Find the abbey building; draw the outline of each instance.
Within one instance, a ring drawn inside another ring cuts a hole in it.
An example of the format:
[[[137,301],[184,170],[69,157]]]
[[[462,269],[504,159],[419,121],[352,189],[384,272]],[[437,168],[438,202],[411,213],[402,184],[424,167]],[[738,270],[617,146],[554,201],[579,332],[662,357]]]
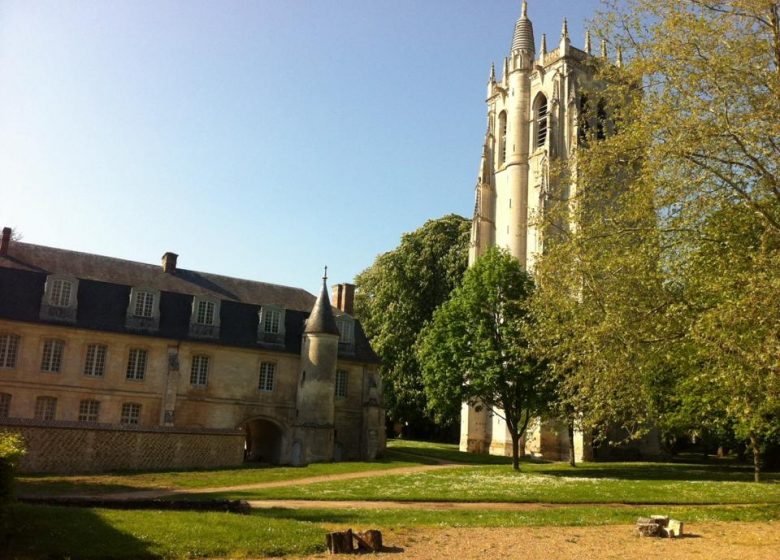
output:
[[[334,285],[332,305],[324,282],[318,297],[301,289],[188,270],[178,266],[177,254],[165,253],[159,266],[14,241],[9,227],[4,229],[0,241],[0,428],[21,432],[29,449],[20,467],[27,472],[65,472],[234,466],[246,461],[299,465],[323,461],[374,458],[384,447],[384,416],[377,359],[352,312],[354,285]]]
[[[527,3],[523,2],[521,15],[516,24],[508,56],[504,59],[500,78],[492,66],[487,87],[487,128],[478,175],[469,260],[471,265],[491,246],[505,247],[527,269],[533,269],[534,257],[542,251],[543,240],[533,218],[543,211],[550,177],[549,168],[551,160],[572,158],[579,136],[582,86],[592,80],[590,36],[586,36],[584,51],[572,46],[565,19],[559,41],[548,50],[546,35],[542,35],[537,51],[533,27],[527,12]],[[499,454],[511,454],[511,438],[501,416],[485,409],[478,411],[464,404],[461,417],[461,450]],[[525,452],[554,459],[568,456],[567,430],[557,430],[536,424],[525,436]],[[575,450],[580,459],[589,455],[588,445],[580,434],[575,436]],[[602,43],[600,56],[606,57],[606,46]],[[570,195],[577,185],[570,185]]]

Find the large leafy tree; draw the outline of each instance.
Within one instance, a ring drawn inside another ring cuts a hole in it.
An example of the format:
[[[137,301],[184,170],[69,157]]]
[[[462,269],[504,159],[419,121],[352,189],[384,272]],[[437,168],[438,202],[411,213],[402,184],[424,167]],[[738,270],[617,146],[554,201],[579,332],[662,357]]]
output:
[[[509,254],[493,247],[466,272],[462,285],[453,292],[451,299],[434,312],[433,320],[423,331],[418,346],[418,356],[423,369],[423,377],[429,405],[442,418],[456,416],[461,402],[466,401],[473,405],[487,407],[505,420],[513,445],[513,469],[519,469],[519,441],[531,419],[543,413],[549,404],[549,391],[545,381],[545,366],[531,349],[529,337],[533,331],[533,321],[528,305],[533,289],[532,279]]]
[[[561,185],[577,182],[575,193],[561,192],[542,221],[550,241],[538,265],[540,329],[546,339],[560,342],[548,351],[568,396],[592,423],[634,418],[641,423],[660,414],[660,423],[688,424],[691,430],[721,433],[732,431],[752,448],[758,481],[762,448],[777,438],[780,394],[780,297],[780,81],[780,4],[775,0],[684,0],[677,2],[620,0],[601,18],[602,33],[625,48],[623,68],[599,63],[597,89],[589,95],[613,101],[608,113],[613,125],[603,141],[585,137],[571,168],[561,170]]]
[[[382,360],[382,372],[385,385],[385,402],[390,420],[409,424],[414,434],[425,435],[434,428],[426,412],[426,401],[420,369],[414,348],[422,327],[432,316],[435,309],[449,298],[451,291],[459,285],[467,265],[470,221],[456,215],[448,215],[438,219],[428,221],[420,228],[403,236],[398,247],[377,257],[374,263],[356,277],[356,314],[361,321],[374,349]]]

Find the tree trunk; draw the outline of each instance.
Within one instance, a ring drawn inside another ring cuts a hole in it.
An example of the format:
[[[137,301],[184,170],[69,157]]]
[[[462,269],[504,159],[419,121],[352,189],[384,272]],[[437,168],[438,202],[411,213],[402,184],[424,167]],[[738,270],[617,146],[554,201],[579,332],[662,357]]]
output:
[[[510,434],[512,439],[513,453],[513,470],[518,471],[520,470],[519,461],[519,431],[510,429]]]
[[[757,438],[753,434],[750,437],[750,443],[753,456],[754,476],[754,482],[760,482],[761,472],[761,452],[759,443]]]
[[[568,424],[569,448],[569,463],[571,467],[576,467],[575,449],[574,438],[574,420],[570,417],[568,420]]]

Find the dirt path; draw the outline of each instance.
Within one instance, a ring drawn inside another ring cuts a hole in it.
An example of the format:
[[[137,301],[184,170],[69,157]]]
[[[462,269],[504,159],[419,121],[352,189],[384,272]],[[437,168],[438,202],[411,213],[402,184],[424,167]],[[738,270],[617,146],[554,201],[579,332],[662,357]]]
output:
[[[618,525],[595,527],[535,527],[478,529],[446,528],[416,528],[383,530],[383,539],[390,552],[382,555],[389,559],[408,560],[438,560],[444,558],[455,558],[462,560],[493,558],[498,559],[593,560],[645,560],[653,558],[668,560],[688,560],[692,559],[713,560],[778,560],[780,556],[780,522],[752,523],[733,523],[692,524],[686,527],[687,536],[679,539],[639,538],[631,525]],[[334,558],[325,554],[303,557],[308,560]]]
[[[83,494],[75,495],[69,495],[69,497],[84,497],[108,500],[152,499],[182,495],[221,493],[249,490],[305,485],[326,482],[381,477],[389,475],[397,475],[426,472],[449,468],[467,467],[466,464],[442,462],[436,465],[427,465],[345,473],[315,476],[306,478],[273,481],[239,485],[218,487],[140,490],[136,491],[108,493],[96,495]]]
[[[604,503],[592,504],[532,503],[474,502],[421,502],[387,501],[338,501],[300,500],[287,499],[283,500],[248,500],[252,508],[262,509],[277,508],[302,509],[346,509],[391,510],[395,509],[406,510],[447,511],[536,511],[540,510],[589,506],[598,507],[623,508],[631,508],[642,507],[635,504]],[[660,507],[655,503],[652,507]]]

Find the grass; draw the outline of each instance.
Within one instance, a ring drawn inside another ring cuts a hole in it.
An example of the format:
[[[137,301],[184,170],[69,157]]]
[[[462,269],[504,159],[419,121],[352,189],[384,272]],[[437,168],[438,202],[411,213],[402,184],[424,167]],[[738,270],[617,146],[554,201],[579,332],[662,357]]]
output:
[[[14,504],[9,512],[13,520],[11,532],[0,539],[0,558],[77,558],[87,560],[105,558],[120,560],[156,558],[177,559],[208,557],[244,558],[266,556],[305,555],[324,551],[325,532],[331,530],[378,528],[382,530],[416,527],[493,527],[605,525],[634,523],[637,517],[657,513],[667,514],[691,523],[722,521],[767,521],[780,519],[780,505],[661,508],[584,506],[553,508],[519,512],[482,511],[348,510],[306,510],[276,509],[257,511],[248,516],[234,514],[160,511],[133,511],[42,506]]]
[[[304,467],[268,467],[248,466],[236,469],[192,470],[157,472],[135,472],[94,475],[24,475],[17,477],[16,491],[18,495],[33,496],[47,495],[58,496],[76,494],[102,495],[108,493],[158,489],[191,489],[233,486],[284,480],[293,480],[324,475],[387,469],[425,464],[419,460],[389,457],[369,462],[350,462],[314,464]]]
[[[159,511],[131,511],[34,506],[19,504],[12,506],[13,527],[5,539],[0,539],[0,558],[35,558],[124,559],[226,557],[234,558],[311,554],[325,550],[324,529],[313,522],[293,519],[259,513],[247,516],[233,514]]]

